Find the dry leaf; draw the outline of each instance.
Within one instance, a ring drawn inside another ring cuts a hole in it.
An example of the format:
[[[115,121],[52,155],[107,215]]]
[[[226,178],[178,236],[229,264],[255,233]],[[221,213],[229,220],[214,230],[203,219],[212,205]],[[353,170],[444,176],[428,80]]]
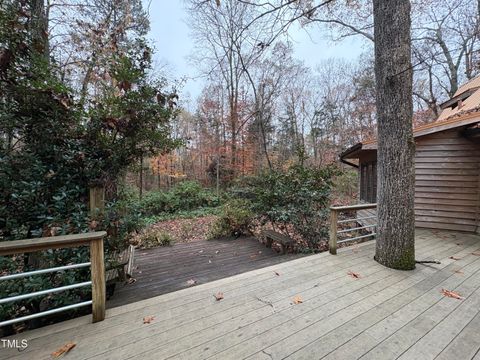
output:
[[[274,271],[274,272],[276,276],[281,276],[279,275],[281,274],[276,271]]]
[[[475,251],[477,252],[472,252],[472,255],[476,256],[480,256],[480,251]]]
[[[210,260],[207,262],[210,264],[213,262]]]
[[[454,273],[463,274],[465,273],[461,270],[459,269],[455,270],[454,269]]]
[[[461,260],[461,258],[454,256],[450,256],[449,258],[453,260]]]
[[[134,278],[132,277],[127,280],[127,284],[132,284],[136,282],[137,280]]]
[[[445,289],[441,289],[443,290],[441,291],[443,295],[449,297],[454,298],[459,300],[463,300],[464,298],[459,294],[457,292]]]
[[[361,278],[360,274],[350,271],[346,274],[352,277],[353,278],[357,279]]]
[[[71,351],[76,345],[75,343],[69,342],[61,347],[51,354],[53,356],[51,357],[57,358]]]
[[[187,285],[191,286],[196,285],[197,281],[193,279],[191,279],[187,281]]]
[[[216,301],[220,301],[220,300],[224,299],[224,296],[222,292],[219,292],[213,296],[215,297]]]
[[[214,252],[216,253],[214,254],[219,254],[220,251],[218,250]]]
[[[147,316],[143,318],[143,324],[150,324],[155,318],[155,316]]]
[[[294,297],[293,300],[293,304],[299,304],[303,303],[303,299],[299,296],[298,295]]]

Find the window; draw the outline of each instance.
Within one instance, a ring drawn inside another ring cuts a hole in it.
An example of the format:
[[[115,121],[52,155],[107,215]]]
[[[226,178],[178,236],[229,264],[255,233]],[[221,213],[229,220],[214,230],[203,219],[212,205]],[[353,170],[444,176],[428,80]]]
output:
[[[376,203],[377,179],[377,165],[376,160],[372,162],[368,162],[360,164],[360,200],[371,203]]]

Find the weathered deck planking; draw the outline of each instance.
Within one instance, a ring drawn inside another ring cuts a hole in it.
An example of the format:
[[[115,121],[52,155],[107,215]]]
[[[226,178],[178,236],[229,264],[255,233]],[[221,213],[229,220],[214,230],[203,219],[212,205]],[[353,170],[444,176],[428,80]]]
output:
[[[169,247],[161,247],[145,250],[137,250],[135,257],[135,267],[133,276],[137,282],[131,284],[117,287],[114,295],[107,303],[107,307],[111,308],[150,298],[189,287],[188,280],[195,280],[197,284],[205,283],[264,267],[273,265],[299,257],[299,255],[288,254],[282,257],[271,249],[268,249],[254,238],[240,238],[236,239],[225,239],[176,244]]]
[[[442,264],[418,265],[416,270],[409,272],[390,270],[372,260],[374,245],[366,243],[354,248],[341,249],[336,257],[326,253],[301,258],[107,310],[107,318],[103,322],[92,324],[81,318],[19,335],[29,340],[29,347],[21,353],[14,350],[0,350],[0,359],[49,359],[52,352],[67,342],[76,342],[76,347],[64,358],[69,359],[279,359],[356,359],[360,358],[403,359],[471,359],[480,356],[480,256],[472,254],[480,249],[480,236],[462,233],[421,230],[417,232],[417,259],[440,259]],[[466,299],[460,300],[444,297],[441,293],[442,288],[458,291]],[[219,291],[224,292],[225,300],[215,301],[213,294]],[[360,273],[361,279],[354,279],[346,274],[350,270]],[[152,315],[156,318],[149,324],[143,324],[143,317]],[[301,296],[304,303],[292,304],[295,295]],[[462,258],[455,261],[451,256]]]

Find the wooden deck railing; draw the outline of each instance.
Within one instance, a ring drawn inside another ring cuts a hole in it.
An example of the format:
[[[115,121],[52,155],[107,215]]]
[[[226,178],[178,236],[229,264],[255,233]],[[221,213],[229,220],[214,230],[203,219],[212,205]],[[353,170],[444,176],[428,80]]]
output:
[[[92,312],[93,322],[103,321],[105,317],[106,287],[105,280],[104,250],[103,239],[106,235],[105,231],[95,232],[71,235],[40,238],[12,241],[8,241],[0,242],[0,256],[28,253],[45,250],[52,249],[86,246],[90,246],[90,262],[86,263],[70,265],[21,273],[17,273],[3,276],[0,277],[0,281],[12,280],[29,276],[66,270],[90,266],[91,270],[91,281],[44,290],[28,294],[24,294],[0,299],[0,305],[6,303],[81,287],[86,286],[92,286],[92,300],[59,308],[0,322],[0,326],[3,326],[40,317],[46,315],[60,312],[83,306],[92,305]]]
[[[339,214],[343,212],[356,212],[362,210],[373,209],[377,207],[376,203],[371,204],[362,204],[347,206],[334,206],[330,207],[330,230],[329,249],[330,253],[334,255],[337,254],[337,244],[349,241],[359,240],[365,238],[371,237],[377,235],[373,230],[370,234],[358,236],[338,241],[338,235],[341,234],[355,231],[371,229],[376,227],[376,216],[355,217],[350,219],[338,220]],[[347,223],[351,223],[355,224],[355,227],[349,228],[339,231],[338,230],[338,224],[345,224]],[[374,223],[363,226],[359,226],[360,222],[375,218]]]

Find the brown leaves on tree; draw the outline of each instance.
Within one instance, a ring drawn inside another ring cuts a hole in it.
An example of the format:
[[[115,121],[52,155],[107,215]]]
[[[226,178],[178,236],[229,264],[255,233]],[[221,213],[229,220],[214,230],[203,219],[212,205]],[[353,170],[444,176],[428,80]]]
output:
[[[75,343],[71,342],[69,342],[64,345],[51,354],[53,356],[51,357],[57,358],[71,351],[76,345]]]
[[[220,300],[224,299],[224,294],[221,292],[219,292],[213,295],[214,296],[216,301],[220,301]]]
[[[445,289],[442,289],[441,291],[444,296],[454,298],[459,300],[463,300],[464,298],[458,293],[457,292]]]
[[[298,295],[294,297],[293,300],[293,304],[297,305],[303,303],[303,298],[302,300],[301,296]]]
[[[361,278],[360,274],[350,271],[348,271],[347,275],[351,276],[352,278],[359,279]]]
[[[147,316],[143,318],[143,324],[150,324],[155,318],[155,316]]]

